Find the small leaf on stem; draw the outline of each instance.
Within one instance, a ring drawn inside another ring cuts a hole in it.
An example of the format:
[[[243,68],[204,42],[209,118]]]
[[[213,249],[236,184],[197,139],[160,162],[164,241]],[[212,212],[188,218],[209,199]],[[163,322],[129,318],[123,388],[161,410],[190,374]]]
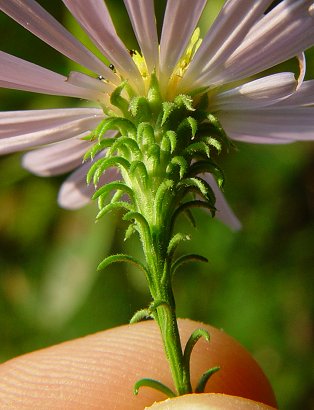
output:
[[[154,389],[163,393],[170,398],[176,397],[176,395],[172,390],[162,383],[156,380],[147,378],[143,378],[136,382],[133,389],[134,394],[137,395],[139,391],[139,388],[144,387],[150,387]]]

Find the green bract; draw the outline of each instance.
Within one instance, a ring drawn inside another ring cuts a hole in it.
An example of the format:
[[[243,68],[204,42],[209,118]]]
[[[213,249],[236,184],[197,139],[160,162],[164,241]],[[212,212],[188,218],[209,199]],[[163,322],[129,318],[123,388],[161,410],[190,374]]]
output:
[[[176,250],[180,242],[190,240],[190,236],[183,232],[175,232],[175,222],[180,213],[186,213],[194,224],[190,208],[203,207],[215,215],[215,196],[211,187],[202,177],[203,173],[209,172],[215,176],[219,186],[222,187],[224,179],[222,171],[213,160],[213,155],[220,152],[223,144],[228,145],[228,140],[215,116],[207,113],[201,107],[207,107],[206,94],[198,93],[194,95],[178,95],[171,101],[163,101],[156,77],[153,73],[146,97],[134,95],[132,88],[125,81],[112,93],[110,102],[121,114],[109,114],[90,135],[90,139],[96,142],[84,159],[93,158],[96,154],[106,149],[106,154],[92,165],[87,176],[87,182],[97,185],[102,175],[111,167],[117,167],[122,178],[100,187],[93,197],[98,199],[99,211],[97,219],[114,210],[122,209],[124,213],[123,219],[130,222],[126,235],[126,239],[133,233],[138,233],[144,251],[145,263],[125,254],[119,254],[107,257],[99,266],[99,270],[115,262],[131,262],[143,270],[146,276],[153,301],[149,307],[136,313],[130,322],[137,321],[147,317],[153,317],[160,327],[165,349],[171,368],[178,395],[192,392],[189,371],[191,351],[198,339],[203,336],[209,341],[209,335],[201,329],[194,331],[184,350],[182,349],[176,321],[175,304],[172,289],[172,276],[183,263],[196,260],[207,261],[203,256],[192,254],[176,257]],[[175,394],[160,382],[149,379],[143,379],[136,383],[135,393],[141,385],[150,386],[162,391],[170,396]],[[208,371],[201,377],[196,391],[201,392],[210,376],[217,368]],[[103,135],[109,130],[116,130],[116,135],[110,139]]]

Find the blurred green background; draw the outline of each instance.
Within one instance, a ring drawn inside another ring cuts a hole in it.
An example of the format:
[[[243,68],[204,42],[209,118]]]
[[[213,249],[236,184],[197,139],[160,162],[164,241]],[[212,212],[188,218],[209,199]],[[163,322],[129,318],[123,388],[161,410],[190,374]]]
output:
[[[202,212],[195,213],[199,227],[191,232],[193,239],[188,245],[189,251],[201,253],[209,259],[209,264],[189,264],[175,278],[175,291],[179,316],[207,322],[223,329],[242,343],[255,357],[270,379],[282,409],[308,409],[314,406],[312,393],[313,381],[313,281],[314,147],[313,143],[299,143],[283,146],[252,145],[239,143],[234,151],[219,160],[227,176],[225,193],[244,227],[237,234]],[[31,175],[20,167],[20,154],[0,158],[0,360],[3,361],[19,354],[127,322],[136,310],[146,306],[151,301],[141,273],[126,265],[113,265],[104,272],[96,272],[97,265],[107,254],[119,252],[126,247],[132,252],[140,254],[139,244],[134,237],[124,244],[124,226],[119,215],[111,214],[95,225],[96,205],[92,204],[78,211],[68,211],[58,208],[56,199],[59,187],[65,177],[45,179]],[[77,67],[39,40],[2,14],[0,18],[1,49],[64,74]],[[66,107],[81,103],[76,100],[5,90],[1,90],[1,110],[32,109]],[[115,19],[119,18],[118,32],[125,38],[128,48],[135,48],[134,38],[130,34],[130,27],[120,1],[108,1]],[[46,1],[40,2],[78,36],[82,33],[60,2]],[[222,2],[211,1],[202,21],[205,26],[214,18]],[[308,53],[308,67],[307,78],[314,78],[314,52]],[[284,70],[296,69],[295,60],[284,65]],[[159,21],[165,1],[158,1]]]

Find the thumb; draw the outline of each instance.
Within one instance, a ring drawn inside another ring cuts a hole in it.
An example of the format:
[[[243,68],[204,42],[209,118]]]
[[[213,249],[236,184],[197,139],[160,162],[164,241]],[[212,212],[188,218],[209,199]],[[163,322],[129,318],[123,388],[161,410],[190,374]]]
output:
[[[9,361],[0,366],[0,410],[16,409],[43,410],[57,410],[104,409],[127,410],[141,409],[165,398],[162,394],[152,389],[144,387],[140,389],[138,396],[134,396],[133,389],[135,382],[144,377],[155,378],[173,389],[169,367],[164,354],[159,330],[155,322],[147,321],[132,325],[122,326],[25,355]],[[200,340],[193,351],[191,361],[191,379],[194,387],[203,372],[219,364],[222,368],[212,376],[207,386],[208,391],[245,397],[271,405],[276,403],[272,390],[266,378],[256,363],[245,349],[222,331],[206,325],[187,320],[179,320],[179,327],[184,347],[192,331],[200,327],[208,330],[211,338],[210,343]]]
[[[189,409],[198,410],[275,410],[275,408],[264,404],[240,397],[233,396],[222,394],[194,394],[183,396],[157,403],[146,409],[157,410],[191,410]]]

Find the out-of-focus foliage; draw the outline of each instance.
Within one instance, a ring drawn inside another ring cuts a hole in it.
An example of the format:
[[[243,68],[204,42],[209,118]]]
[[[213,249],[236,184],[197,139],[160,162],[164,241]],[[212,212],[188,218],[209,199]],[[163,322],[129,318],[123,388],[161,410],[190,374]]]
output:
[[[196,212],[197,229],[193,229],[183,219],[184,228],[192,233],[193,240],[187,245],[191,251],[201,253],[209,259],[208,265],[192,264],[185,267],[176,275],[175,288],[179,316],[203,321],[225,329],[249,349],[264,369],[273,384],[280,406],[286,410],[310,408],[313,371],[312,349],[313,343],[313,252],[314,236],[313,221],[314,207],[313,198],[314,144],[302,143],[283,146],[268,146],[237,144],[237,149],[219,160],[226,173],[225,193],[243,224],[243,230],[235,234],[203,212]],[[95,225],[96,204],[74,212],[59,209],[56,202],[57,192],[63,177],[45,179],[30,175],[20,167],[20,154],[0,158],[0,361],[22,353],[127,322],[136,310],[146,306],[150,300],[142,273],[123,265],[112,266],[103,272],[96,272],[97,265],[108,254],[121,251],[125,246],[140,256],[140,247],[135,237],[123,244],[124,227],[119,215],[111,214]],[[74,67],[54,51],[2,14],[0,20],[1,49],[65,74]],[[1,110],[30,109],[68,106],[79,101],[5,90],[1,90]],[[126,16],[119,1],[111,0],[110,4],[115,17],[119,16],[119,34],[126,38],[128,47],[135,48],[134,39],[129,34],[130,24],[124,21]],[[59,1],[53,2],[45,0],[42,4],[76,33],[82,33]],[[222,2],[217,0],[209,2],[212,6],[205,14],[203,24],[212,20]],[[308,52],[308,79],[314,76],[314,52]],[[296,64],[293,60],[285,69],[295,69]]]

